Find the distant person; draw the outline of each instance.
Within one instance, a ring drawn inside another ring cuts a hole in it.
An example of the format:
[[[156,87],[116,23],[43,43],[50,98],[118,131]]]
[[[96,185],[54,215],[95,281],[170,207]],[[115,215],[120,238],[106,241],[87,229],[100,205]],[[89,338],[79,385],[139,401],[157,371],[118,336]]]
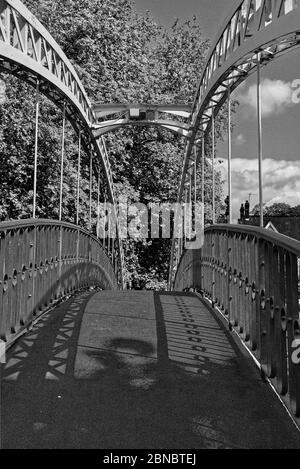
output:
[[[226,209],[225,212],[225,216],[226,218],[229,217],[229,196],[227,196],[224,202],[225,202]]]
[[[241,222],[243,222],[245,218],[245,209],[244,204],[241,204],[240,211],[240,218]]]
[[[245,219],[248,220],[249,220],[250,216],[250,205],[248,199],[245,204]]]

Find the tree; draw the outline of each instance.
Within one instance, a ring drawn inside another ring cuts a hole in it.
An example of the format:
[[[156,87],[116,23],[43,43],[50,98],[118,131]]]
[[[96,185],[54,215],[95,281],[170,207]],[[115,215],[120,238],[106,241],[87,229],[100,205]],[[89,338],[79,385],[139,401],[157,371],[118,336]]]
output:
[[[291,208],[292,207],[288,204],[284,203],[275,203],[268,207],[266,207],[266,215],[269,216],[283,216],[289,213]]]
[[[300,205],[296,205],[298,206],[291,207],[290,212],[290,216],[298,216],[299,218],[300,214]]]
[[[264,209],[264,215],[269,217],[276,216],[299,216],[300,214],[300,205],[293,207],[292,208],[289,204],[282,202],[278,203],[275,203],[270,206],[265,206]],[[255,216],[259,216],[260,212],[260,210],[259,205],[256,205],[253,209],[251,213]]]

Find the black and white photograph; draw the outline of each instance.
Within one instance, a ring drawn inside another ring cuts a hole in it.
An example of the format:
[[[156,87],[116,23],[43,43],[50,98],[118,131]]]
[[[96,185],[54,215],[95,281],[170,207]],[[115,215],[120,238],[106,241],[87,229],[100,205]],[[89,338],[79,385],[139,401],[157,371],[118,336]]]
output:
[[[0,0],[0,450],[50,450],[50,459],[57,449],[92,455],[95,466],[141,467],[150,465],[201,467],[204,450],[300,450],[300,0]],[[50,463],[44,452],[39,463]]]

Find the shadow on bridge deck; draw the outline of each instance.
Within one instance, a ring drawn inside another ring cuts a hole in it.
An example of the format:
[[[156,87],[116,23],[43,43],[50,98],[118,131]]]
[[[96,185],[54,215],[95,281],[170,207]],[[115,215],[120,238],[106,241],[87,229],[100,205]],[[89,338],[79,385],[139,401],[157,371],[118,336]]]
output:
[[[103,292],[80,294],[43,317],[33,330],[21,338],[9,352],[7,364],[3,367],[1,388],[2,400],[2,448],[115,448],[180,449],[213,448],[300,448],[300,436],[277,399],[261,380],[251,361],[237,348],[230,335],[196,296],[183,294],[161,294],[149,292]]]

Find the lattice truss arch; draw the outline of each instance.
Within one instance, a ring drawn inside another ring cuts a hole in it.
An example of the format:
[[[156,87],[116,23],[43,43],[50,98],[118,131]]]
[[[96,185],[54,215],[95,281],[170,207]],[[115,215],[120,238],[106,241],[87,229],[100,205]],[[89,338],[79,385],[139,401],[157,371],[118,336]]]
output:
[[[0,0],[0,68],[15,75],[34,86],[38,77],[40,84],[40,91],[50,99],[61,109],[66,102],[66,114],[76,130],[82,129],[83,138],[85,143],[100,159],[103,164],[107,180],[112,192],[112,177],[108,158],[103,138],[97,142],[93,135],[91,127],[95,120],[95,115],[91,104],[76,72],[72,65],[58,45],[48,32],[19,0]],[[112,200],[114,199],[113,193],[110,193]]]
[[[61,109],[65,103],[66,116],[70,121],[77,132],[81,131],[83,144],[92,153],[95,160],[101,162],[108,185],[108,198],[115,206],[115,199],[113,189],[113,180],[108,156],[103,138],[97,139],[93,136],[92,125],[96,122],[95,113],[84,88],[73,66],[54,39],[42,25],[19,0],[0,0],[0,70],[11,73],[35,87],[38,79],[40,92],[45,95]],[[120,245],[120,256],[123,260],[123,252]]]
[[[1,65],[13,73],[18,74],[23,73],[16,68],[22,66],[23,71],[26,75],[26,80],[30,82],[35,82],[37,75],[43,82],[43,91],[54,101],[59,104],[63,94],[77,111],[81,114],[81,118],[88,123],[94,120],[92,108],[86,93],[72,65],[58,45],[47,31],[19,0],[0,0],[0,30],[1,52]],[[73,108],[73,115],[77,114]],[[72,116],[70,108],[68,113]],[[27,75],[32,72],[33,76]]]
[[[262,66],[300,44],[300,0],[242,0],[237,0],[231,13],[226,19],[216,39],[213,44],[201,77],[195,99],[191,119],[191,132],[186,144],[185,153],[181,176],[179,195],[180,201],[187,182],[192,165],[191,157],[194,145],[200,144],[201,137],[210,131],[213,112],[216,116],[227,99],[228,95],[251,74],[257,69],[257,54],[260,53],[260,62]]]

